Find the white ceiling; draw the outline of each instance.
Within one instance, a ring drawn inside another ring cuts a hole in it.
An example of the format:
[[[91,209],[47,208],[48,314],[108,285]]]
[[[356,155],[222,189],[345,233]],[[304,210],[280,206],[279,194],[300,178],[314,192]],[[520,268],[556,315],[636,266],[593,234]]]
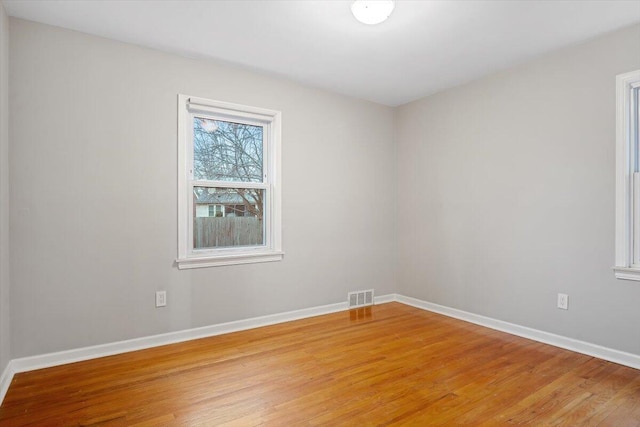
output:
[[[377,26],[367,26],[356,21],[350,11],[351,1],[189,1],[132,0],[128,1],[67,1],[3,0],[7,12],[13,16],[180,54],[221,60],[344,94],[393,106],[405,103],[530,59],[546,52],[579,42],[640,21],[640,0],[622,1],[523,1],[421,1],[397,0],[394,12],[387,21]]]

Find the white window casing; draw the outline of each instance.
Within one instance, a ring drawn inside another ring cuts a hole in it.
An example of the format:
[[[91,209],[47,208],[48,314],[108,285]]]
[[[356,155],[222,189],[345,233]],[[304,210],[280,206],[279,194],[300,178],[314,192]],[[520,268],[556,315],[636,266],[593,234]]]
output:
[[[639,70],[617,76],[616,81],[616,185],[615,242],[615,263],[614,270],[616,278],[630,280],[640,280],[640,176],[639,137],[638,133],[640,116],[639,108],[640,76]]]
[[[178,255],[176,262],[179,269],[185,269],[283,260],[281,236],[281,113],[277,111],[194,97],[180,94],[178,98]],[[264,191],[265,196],[263,213],[264,233],[264,245],[209,248],[194,248],[193,226],[194,220],[194,187],[205,187],[254,189]],[[210,119],[263,127],[263,162],[262,166],[263,180],[259,182],[212,181],[194,179],[194,129],[194,120],[196,116]]]

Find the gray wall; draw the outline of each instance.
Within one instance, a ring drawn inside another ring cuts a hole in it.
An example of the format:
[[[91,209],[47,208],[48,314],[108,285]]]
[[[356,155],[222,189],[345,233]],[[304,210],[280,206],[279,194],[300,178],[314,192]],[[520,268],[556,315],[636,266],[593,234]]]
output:
[[[640,284],[613,279],[615,75],[640,68],[640,26],[635,26],[393,110],[218,63],[194,60],[11,18],[10,79],[10,208],[6,196],[6,55],[2,55],[2,218],[11,210],[11,358],[22,357],[343,301],[348,290],[375,288],[378,295],[394,292],[634,353],[640,354]],[[176,159],[176,93],[183,93],[283,111],[283,238],[286,254],[284,262],[179,271],[173,265],[177,250]],[[7,364],[8,273],[3,260],[0,317],[1,367]],[[168,308],[154,308],[154,291],[168,290]],[[558,291],[570,294],[569,312],[554,308]],[[2,253],[5,258],[9,239],[2,225]],[[2,43],[8,39],[3,25]]]
[[[11,305],[12,357],[22,357],[345,301],[348,290],[375,288],[377,295],[395,292],[395,182],[392,109],[310,88],[223,64],[190,59],[13,18],[10,22],[11,182]],[[279,110],[283,112],[283,243],[286,254],[283,262],[178,271],[173,265],[177,254],[177,97],[179,93]],[[167,289],[168,307],[155,309],[154,292]]]
[[[633,353],[640,354],[640,283],[614,279],[614,170],[615,140],[615,75],[640,68],[640,26],[636,25],[589,42],[556,52],[532,62],[403,106],[396,110],[396,134],[398,169],[398,198],[406,207],[398,211],[398,291],[405,295]],[[569,311],[555,309],[557,292],[569,293]]]
[[[2,3],[0,1],[0,374],[4,371],[11,357],[10,348],[9,281],[10,277],[9,252],[9,153],[9,144],[8,121],[9,117],[8,104],[9,37],[9,21]]]

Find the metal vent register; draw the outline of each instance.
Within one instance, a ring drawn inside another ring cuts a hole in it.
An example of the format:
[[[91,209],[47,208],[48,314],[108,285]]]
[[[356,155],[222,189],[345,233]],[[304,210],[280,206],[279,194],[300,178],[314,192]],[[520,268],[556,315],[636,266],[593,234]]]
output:
[[[374,290],[373,289],[369,290],[349,292],[348,295],[348,308],[356,308],[360,307],[373,305],[374,299]]]

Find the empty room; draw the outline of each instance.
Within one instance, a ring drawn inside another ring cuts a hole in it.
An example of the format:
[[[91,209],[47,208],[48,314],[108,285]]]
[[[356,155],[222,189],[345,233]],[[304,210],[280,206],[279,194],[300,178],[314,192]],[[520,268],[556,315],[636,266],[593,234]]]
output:
[[[0,0],[0,426],[406,426],[499,425],[640,426],[640,0],[317,1]]]

